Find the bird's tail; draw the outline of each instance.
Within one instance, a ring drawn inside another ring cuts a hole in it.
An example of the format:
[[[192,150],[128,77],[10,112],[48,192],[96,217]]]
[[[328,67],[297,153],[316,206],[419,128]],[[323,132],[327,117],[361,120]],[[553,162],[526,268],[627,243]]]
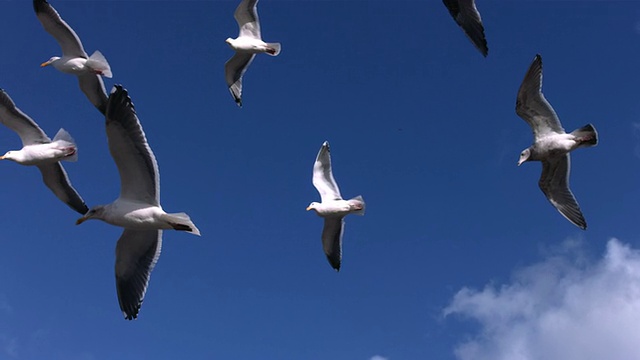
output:
[[[596,130],[590,123],[580,128],[571,132],[571,135],[575,136],[576,140],[579,144],[578,147],[589,147],[597,145],[598,141],[598,135]]]
[[[74,162],[78,160],[77,150],[77,146],[74,140],[68,132],[62,128],[61,128],[55,136],[53,141],[59,144],[63,148],[67,150],[68,155],[60,160]]]
[[[92,69],[98,74],[108,78],[112,78],[112,73],[109,65],[106,59],[100,51],[95,51],[88,59],[85,65]]]
[[[267,43],[267,44],[269,51],[266,53],[272,56],[278,56],[281,50],[281,44],[279,43]]]
[[[353,214],[361,216],[365,214],[365,210],[366,206],[365,202],[362,196],[360,195],[359,195],[349,200],[348,201],[349,204]]]
[[[200,236],[200,231],[191,220],[189,216],[185,213],[173,213],[164,215],[164,220],[168,222],[172,226],[174,230],[180,231],[184,231]]]

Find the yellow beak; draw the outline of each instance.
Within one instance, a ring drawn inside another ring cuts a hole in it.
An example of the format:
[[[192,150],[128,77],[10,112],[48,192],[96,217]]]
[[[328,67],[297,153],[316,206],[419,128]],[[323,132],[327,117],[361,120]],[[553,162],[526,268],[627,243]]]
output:
[[[76,222],[76,225],[80,225],[81,224],[85,221],[87,220],[87,218],[83,216],[84,217],[79,218]]]
[[[0,156],[0,160],[4,160],[5,158],[5,156]]]
[[[312,208],[313,207],[309,206],[305,209],[308,211],[312,209]]]
[[[50,65],[50,61],[49,63],[48,61],[43,63],[39,66],[41,67],[44,67]]]

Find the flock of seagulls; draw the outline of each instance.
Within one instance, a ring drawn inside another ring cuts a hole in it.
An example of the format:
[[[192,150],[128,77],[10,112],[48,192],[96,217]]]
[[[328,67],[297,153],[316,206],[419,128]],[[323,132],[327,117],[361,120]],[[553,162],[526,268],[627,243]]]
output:
[[[108,96],[101,76],[112,77],[111,69],[105,58],[98,50],[88,57],[78,36],[46,0],[33,0],[34,10],[43,27],[60,45],[63,56],[54,56],[40,66],[52,66],[62,72],[76,75],[81,89],[88,99],[105,117],[109,150],[120,174],[121,188],[119,197],[110,204],[95,206],[89,209],[68,178],[61,161],[77,162],[77,148],[72,136],[61,128],[52,141],[36,123],[17,107],[6,91],[0,89],[0,122],[18,134],[22,141],[23,149],[6,152],[0,159],[38,167],[46,186],[63,202],[82,215],[75,224],[97,219],[124,229],[117,242],[115,267],[118,301],[125,318],[131,320],[137,317],[149,283],[150,275],[161,253],[163,230],[183,231],[199,236],[200,232],[186,213],[166,213],[160,205],[158,164],[148,143],[129,94],[121,85],[116,85]],[[542,161],[542,173],[538,185],[553,206],[567,219],[581,229],[586,229],[587,223],[569,186],[570,152],[577,148],[595,146],[599,140],[595,128],[590,124],[569,133],[565,132],[555,112],[542,93],[542,58],[537,54],[524,78],[517,95],[516,113],[532,127],[534,143],[521,153],[518,166],[527,161]],[[320,195],[321,202],[313,202],[307,207],[325,220],[321,238],[324,252],[332,268],[339,272],[341,266],[344,219],[348,214],[364,215],[366,206],[362,195],[347,200],[343,199],[332,172],[329,142],[325,141],[318,152],[313,168],[312,183]],[[233,14],[239,26],[239,36],[225,41],[236,53],[225,63],[225,79],[234,100],[238,106],[242,107],[242,77],[258,52],[276,56],[280,53],[281,44],[263,42],[257,10],[257,0],[242,0]],[[481,18],[474,0],[442,0],[451,15],[483,56],[489,55]]]

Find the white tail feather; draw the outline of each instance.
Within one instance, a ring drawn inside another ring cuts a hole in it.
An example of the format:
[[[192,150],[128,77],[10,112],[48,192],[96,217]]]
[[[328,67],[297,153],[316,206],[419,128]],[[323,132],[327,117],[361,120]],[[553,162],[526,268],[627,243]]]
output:
[[[362,216],[365,214],[366,205],[364,200],[362,196],[360,195],[359,195],[349,200],[348,201],[351,206],[357,208],[361,208],[350,213]]]
[[[105,77],[110,78],[112,77],[112,73],[109,65],[106,59],[100,51],[95,51],[88,59],[85,65],[90,68],[97,72]]]
[[[189,216],[185,213],[173,213],[169,214],[164,214],[165,219],[175,230],[184,231],[200,236],[200,231],[191,220]]]
[[[74,162],[78,160],[77,150],[77,146],[75,141],[67,131],[62,128],[57,132],[52,142],[57,143],[62,147],[67,148],[73,148],[72,154],[67,157],[60,159],[66,161]]]
[[[268,47],[274,49],[275,52],[273,54],[271,53],[266,53],[272,56],[278,56],[281,50],[281,44],[279,43],[267,43]]]

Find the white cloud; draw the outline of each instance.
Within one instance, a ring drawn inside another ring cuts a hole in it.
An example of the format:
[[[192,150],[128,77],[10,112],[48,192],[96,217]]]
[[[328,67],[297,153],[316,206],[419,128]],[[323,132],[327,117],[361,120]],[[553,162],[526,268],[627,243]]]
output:
[[[376,355],[372,357],[371,356],[370,360],[388,360],[388,358],[378,355]]]
[[[557,360],[636,360],[640,358],[640,252],[613,239],[608,242],[604,257],[595,263],[590,263],[581,256],[579,247],[569,245],[564,253],[549,257],[541,262],[517,271],[509,284],[500,286],[488,285],[481,291],[465,288],[461,289],[444,310],[445,316],[454,314],[477,321],[480,326],[477,333],[458,344],[454,351],[457,358],[463,360],[535,360],[540,359]]]

